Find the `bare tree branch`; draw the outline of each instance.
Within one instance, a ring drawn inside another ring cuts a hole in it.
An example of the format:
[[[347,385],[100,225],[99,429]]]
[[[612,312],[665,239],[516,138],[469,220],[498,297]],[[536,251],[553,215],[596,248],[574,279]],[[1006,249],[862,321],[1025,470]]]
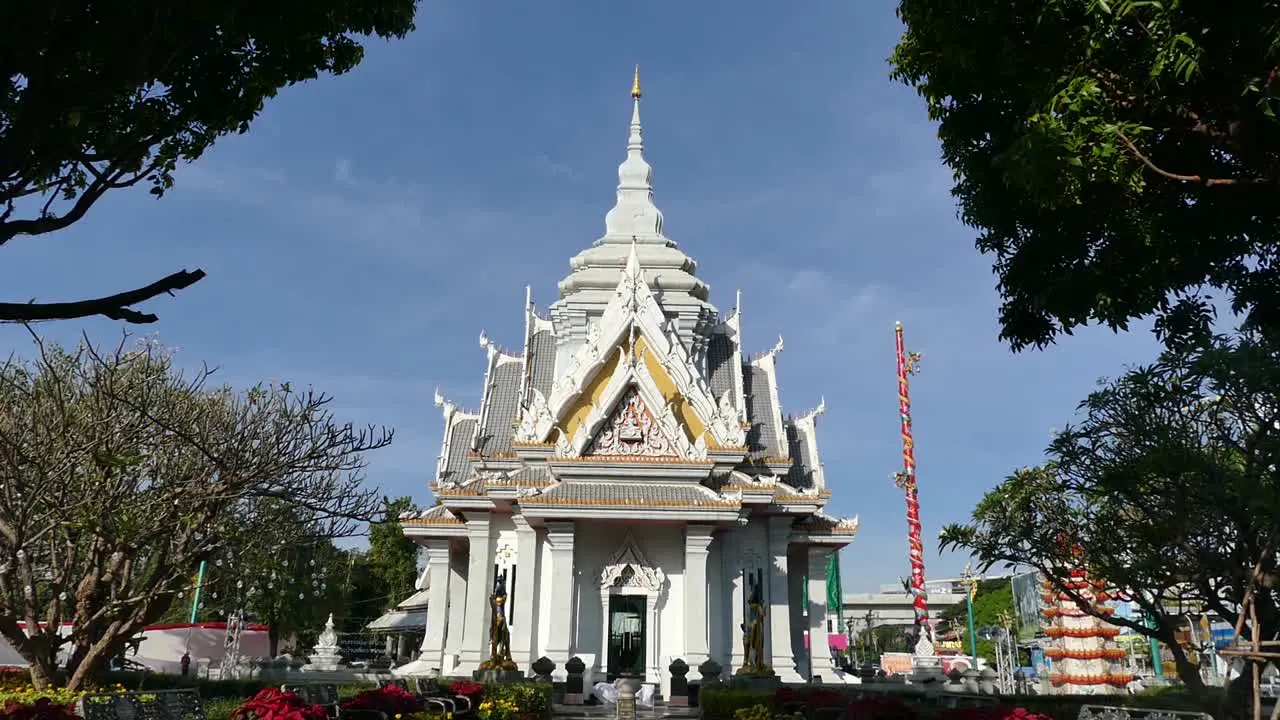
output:
[[[0,322],[34,322],[102,316],[135,324],[147,324],[156,322],[159,318],[156,314],[138,312],[130,307],[158,296],[187,288],[205,277],[204,270],[189,271],[182,270],[141,288],[93,299],[61,303],[0,303]]]

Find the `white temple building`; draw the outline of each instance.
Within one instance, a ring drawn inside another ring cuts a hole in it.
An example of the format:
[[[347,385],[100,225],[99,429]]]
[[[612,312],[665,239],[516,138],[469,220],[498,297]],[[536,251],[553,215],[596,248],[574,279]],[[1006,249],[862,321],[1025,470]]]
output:
[[[418,586],[428,593],[428,611],[420,658],[400,672],[468,676],[488,656],[489,595],[499,574],[506,573],[512,657],[524,672],[542,655],[554,661],[560,678],[570,657],[579,656],[588,666],[588,680],[640,673],[667,694],[670,662],[680,657],[693,668],[712,658],[731,673],[743,664],[742,625],[752,582],[758,582],[768,612],[765,654],[782,680],[840,682],[826,646],[826,571],[829,555],[853,540],[859,523],[823,513],[830,496],[818,450],[815,425],[825,406],[791,416],[782,412],[776,370],[783,343],[750,357],[743,349],[741,310],[720,314],[710,302],[708,286],[696,276],[696,263],[664,234],[663,216],[654,203],[651,168],[643,154],[638,71],[625,159],[620,165],[616,204],[605,216],[605,234],[570,260],[571,271],[559,284],[559,299],[540,314],[527,291],[522,351],[507,351],[480,334],[485,365],[482,403],[473,412],[437,395],[446,426],[432,490],[439,504],[403,522],[406,534],[426,549],[429,561]],[[818,641],[810,657],[805,632]]]

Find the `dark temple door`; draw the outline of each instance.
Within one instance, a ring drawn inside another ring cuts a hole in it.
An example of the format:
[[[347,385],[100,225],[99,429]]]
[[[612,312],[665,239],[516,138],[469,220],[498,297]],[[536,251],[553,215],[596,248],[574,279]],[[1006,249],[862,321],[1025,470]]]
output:
[[[645,674],[646,620],[645,614],[646,604],[646,597],[637,595],[611,595],[608,604],[609,620],[608,625],[609,631],[608,654],[606,672],[608,681],[612,681],[622,675],[641,675]]]

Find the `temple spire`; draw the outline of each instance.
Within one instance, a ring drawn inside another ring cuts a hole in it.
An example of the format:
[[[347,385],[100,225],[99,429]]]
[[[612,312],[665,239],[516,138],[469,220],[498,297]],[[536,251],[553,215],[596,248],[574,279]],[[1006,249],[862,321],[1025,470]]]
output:
[[[631,93],[633,108],[626,149],[626,157],[618,169],[619,181],[615,206],[606,216],[606,233],[605,242],[631,242],[634,237],[641,243],[665,241],[662,237],[662,215],[653,202],[652,169],[644,157],[643,134],[640,117],[640,100],[642,96],[638,64],[634,72]]]

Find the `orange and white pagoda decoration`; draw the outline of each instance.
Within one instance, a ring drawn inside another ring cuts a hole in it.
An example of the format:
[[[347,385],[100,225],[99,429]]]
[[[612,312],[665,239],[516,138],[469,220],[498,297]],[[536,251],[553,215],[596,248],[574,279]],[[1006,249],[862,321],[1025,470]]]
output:
[[[693,260],[665,232],[663,215],[656,205],[640,120],[639,72],[633,83],[630,122],[614,205],[604,216],[604,234],[571,259],[556,300],[540,312],[527,289],[522,308],[525,332],[506,348],[481,332],[482,382],[478,408],[468,409],[439,394],[435,401],[443,413],[443,439],[431,488],[438,505],[401,521],[406,535],[426,550],[427,566],[418,584],[429,596],[421,657],[396,673],[469,676],[489,654],[490,592],[503,581],[512,660],[525,672],[543,655],[557,665],[553,677],[561,678],[571,657],[586,664],[589,682],[639,675],[667,695],[670,661],[680,657],[692,668],[711,658],[732,673],[745,663],[741,628],[748,622],[747,599],[758,589],[766,607],[765,660],[783,682],[844,681],[823,644],[810,653],[803,636],[827,638],[826,571],[831,554],[854,540],[858,522],[825,513],[831,495],[818,451],[817,424],[826,404],[798,413],[784,413],[777,379],[782,340],[762,352],[748,353],[740,293],[731,312],[718,312]]]
[[[1124,670],[1123,662],[1126,652],[1115,641],[1121,630],[1084,611],[1068,593],[1059,591],[1049,579],[1043,581],[1043,615],[1046,621],[1045,633],[1053,642],[1044,654],[1053,662],[1049,677],[1052,685],[1064,694],[1115,694],[1123,692],[1125,686],[1133,680],[1133,675]],[[1073,570],[1060,582],[1090,603],[1092,609],[1100,615],[1108,616],[1114,612],[1105,584],[1088,576],[1085,570]]]

